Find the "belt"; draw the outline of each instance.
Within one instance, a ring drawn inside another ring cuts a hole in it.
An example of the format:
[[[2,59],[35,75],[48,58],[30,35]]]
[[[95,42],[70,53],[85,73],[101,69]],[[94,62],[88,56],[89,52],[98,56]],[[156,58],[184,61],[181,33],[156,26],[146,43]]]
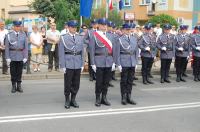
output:
[[[25,49],[8,49],[11,51],[23,51]]]
[[[80,52],[65,52],[65,54],[71,55],[75,55],[73,56],[77,55],[81,55],[82,54],[81,50]]]
[[[103,53],[95,53],[95,56],[112,56],[112,54],[110,53],[107,54]]]
[[[120,54],[127,55],[133,55],[133,53],[129,52],[120,52]]]

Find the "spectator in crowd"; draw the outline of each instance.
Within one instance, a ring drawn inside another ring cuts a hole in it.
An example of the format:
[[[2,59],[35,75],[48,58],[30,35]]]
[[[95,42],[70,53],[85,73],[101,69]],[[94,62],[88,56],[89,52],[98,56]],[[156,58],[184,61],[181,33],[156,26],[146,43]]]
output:
[[[173,25],[171,30],[170,33],[174,35],[177,35],[176,27],[177,26]]]
[[[56,24],[54,23],[52,23],[49,30],[48,30],[46,35],[47,35],[48,51],[48,56],[49,60],[48,65],[48,71],[51,72],[53,68],[53,61],[54,59],[55,71],[59,71],[59,65],[58,50],[58,44],[60,37],[60,33],[57,29],[56,31]]]
[[[3,20],[0,20],[0,53],[2,56],[2,62],[3,60],[2,65],[2,74],[8,75],[6,74],[8,74],[7,69],[8,71],[8,68],[5,57],[5,46],[4,41],[5,37],[8,32],[8,30],[6,30],[4,26],[5,26],[5,24]]]
[[[47,55],[48,53],[47,41],[46,34],[46,28],[45,27],[41,27],[41,30],[40,34],[42,35],[43,41],[43,53],[42,51],[43,55]]]
[[[67,22],[65,22],[64,28],[61,32],[60,35],[63,35],[69,32]]]
[[[162,28],[160,27],[160,23],[157,23],[155,29],[154,27],[154,31],[156,34],[157,38],[156,41],[158,39],[159,35],[163,34],[162,33]]]
[[[34,26],[32,27],[33,31],[30,35],[30,39],[32,52],[32,57],[34,62],[33,66],[34,72],[40,71],[40,64],[42,60],[42,53],[43,39],[41,35],[38,30],[38,27],[36,26]]]

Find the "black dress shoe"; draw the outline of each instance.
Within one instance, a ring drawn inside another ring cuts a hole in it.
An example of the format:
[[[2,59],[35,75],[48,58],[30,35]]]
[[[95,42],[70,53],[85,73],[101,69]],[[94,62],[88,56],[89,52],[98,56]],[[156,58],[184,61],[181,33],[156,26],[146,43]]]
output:
[[[11,93],[16,93],[16,83],[13,82],[12,84],[12,88]]]
[[[149,78],[153,78],[153,77],[150,73]]]
[[[123,94],[122,97],[121,103],[122,105],[126,105],[127,103],[127,99],[126,94]]]
[[[155,84],[149,79],[147,79],[147,83],[151,84]]]
[[[110,106],[111,105],[110,102],[108,102],[106,95],[102,94],[102,97],[101,104],[103,104],[107,106]]]
[[[118,80],[114,77],[112,77],[112,80],[116,81]]]
[[[162,80],[159,82],[164,83],[164,79],[160,79]]]
[[[171,83],[171,81],[167,79],[164,79],[165,82],[170,83]]]
[[[96,95],[96,99],[95,106],[100,107],[101,106],[100,95]]]
[[[89,80],[92,81],[94,80],[93,77],[90,76]]]
[[[176,79],[176,82],[180,82],[180,78],[178,76]]]
[[[188,77],[189,76],[185,73],[184,72],[182,76],[184,77]]]
[[[133,82],[132,81],[132,86],[136,86],[137,85]]]
[[[71,108],[70,107],[70,101],[69,96],[65,96],[65,103],[64,107],[67,109]]]
[[[79,106],[75,100],[74,100],[70,102],[70,106],[73,106],[75,108],[79,108]]]
[[[185,82],[187,81],[183,78],[180,78],[180,81]]]
[[[8,75],[8,72],[4,72],[1,74]]]
[[[133,80],[138,80],[138,78],[134,76]]]
[[[199,81],[197,77],[195,77],[194,80],[196,82],[198,82]]]
[[[21,83],[17,83],[17,91],[21,93],[23,93],[23,90],[21,86]]]
[[[127,103],[134,105],[138,104],[137,103],[131,99],[131,94],[129,92],[127,95]]]
[[[108,85],[110,87],[114,87],[114,86],[110,81]]]

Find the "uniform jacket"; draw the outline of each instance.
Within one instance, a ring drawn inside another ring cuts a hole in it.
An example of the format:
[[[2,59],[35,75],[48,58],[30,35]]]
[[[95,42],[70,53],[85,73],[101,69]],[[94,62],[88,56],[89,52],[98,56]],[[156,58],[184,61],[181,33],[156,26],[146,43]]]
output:
[[[113,58],[115,50],[115,44],[113,39],[113,35],[110,33],[106,32],[106,37],[111,41],[112,45],[112,55],[109,55],[109,51],[108,50],[102,42],[98,40],[99,39],[95,37],[97,36],[92,35],[92,38],[90,43],[89,48],[90,55],[91,65],[96,65],[96,67],[112,67],[112,66],[114,62]],[[96,54],[103,54],[101,55],[94,55]]]
[[[5,51],[6,59],[11,59],[11,61],[23,61],[24,58],[28,59],[28,42],[26,34],[23,32],[18,32],[18,36],[15,31],[13,31],[9,32],[6,36],[5,41],[5,48],[6,46]]]
[[[129,40],[127,35],[122,35],[118,40],[116,46],[116,57],[115,61],[117,66],[121,65],[123,67],[135,67],[138,62],[138,57],[139,53],[137,41],[137,38],[131,35],[130,36]]]
[[[156,43],[156,36],[152,34],[148,33],[144,33],[141,37],[138,42],[139,47],[141,50],[141,56],[144,57],[153,58],[155,57],[157,52]],[[146,48],[149,47],[150,49],[150,51],[146,51],[145,48]]]
[[[195,34],[191,35],[191,39],[190,43],[191,41],[191,46],[194,56],[199,57],[200,57],[200,51],[197,50],[196,47],[200,47],[200,34]]]
[[[189,34],[177,34],[176,36],[176,40],[177,40],[175,48],[176,50],[176,56],[182,57],[186,57],[190,55],[190,38]],[[183,48],[183,51],[179,51],[178,48]]]
[[[173,59],[171,58],[175,57],[175,49],[176,41],[175,36],[169,33],[170,34],[162,33],[158,38],[157,42],[156,44],[158,49],[161,51],[160,54],[161,59]],[[163,47],[166,47],[167,50],[165,51],[162,50]]]
[[[84,40],[83,42],[84,37],[79,35],[80,34],[75,34],[75,40],[73,39],[73,35],[72,35],[69,33],[62,35],[60,39],[59,46],[59,60],[60,68],[77,69],[79,69],[84,66]],[[68,53],[74,53],[72,54],[66,54]]]

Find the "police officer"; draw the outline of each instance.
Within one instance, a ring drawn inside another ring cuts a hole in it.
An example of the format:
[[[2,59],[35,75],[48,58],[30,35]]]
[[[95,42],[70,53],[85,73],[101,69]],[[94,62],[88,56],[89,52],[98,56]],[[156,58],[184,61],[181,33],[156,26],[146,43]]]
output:
[[[88,50],[92,37],[94,32],[97,31],[98,26],[98,22],[97,19],[93,19],[91,22],[92,29],[91,27],[90,31],[89,29],[85,37],[85,43],[87,43],[88,58],[88,64],[89,76],[90,76],[89,80],[91,81],[96,80],[96,76],[94,71],[93,70],[91,66],[90,54]]]
[[[8,67],[6,62],[5,53],[5,44],[4,43],[6,34],[8,33],[8,30],[5,29],[5,22],[4,21],[0,19],[0,52],[2,56],[2,74],[3,74],[7,75],[8,74],[7,69],[8,71]]]
[[[168,79],[170,67],[173,57],[174,59],[175,53],[175,42],[176,44],[175,36],[169,32],[171,31],[170,30],[172,26],[169,24],[164,24],[163,29],[164,27],[164,32],[158,37],[157,44],[157,48],[161,51],[160,55],[161,61],[161,83],[164,83],[165,82],[169,83],[172,82]]]
[[[72,106],[76,108],[80,107],[79,106],[76,101],[76,96],[78,92],[80,84],[80,75],[83,70],[84,64],[84,42],[83,44],[84,37],[76,33],[78,23],[76,20],[72,20],[68,22],[68,25],[69,33],[62,35],[60,39],[59,46],[59,56],[60,62],[59,60],[60,68],[64,69],[63,70],[64,74],[64,86],[65,104],[65,108],[68,109]],[[70,100],[70,96],[71,94],[71,98]]]
[[[21,93],[23,92],[23,90],[21,86],[21,82],[22,82],[21,78],[23,70],[23,64],[26,63],[28,56],[28,44],[26,35],[24,32],[20,31],[22,22],[20,21],[13,21],[13,25],[14,25],[13,31],[7,34],[5,41],[5,46],[6,46],[5,50],[6,60],[9,65],[10,63],[10,70],[11,76],[12,88],[11,92],[14,93],[17,91]],[[17,87],[16,85],[17,83]]]
[[[152,36],[151,32],[152,26],[152,24],[151,23],[147,23],[146,25],[145,23],[144,29],[145,27],[145,31],[144,33],[138,42],[138,44],[141,50],[142,67],[142,72],[143,84],[154,84],[150,79],[150,73],[151,69],[154,59],[154,58],[156,55],[156,44],[155,42],[156,38]]]
[[[99,31],[94,32],[94,34],[91,40],[91,42],[89,46],[90,50],[91,65],[93,70],[96,72],[96,84],[95,88],[96,100],[95,104],[97,107],[101,106],[101,104],[107,105],[107,106],[111,105],[109,101],[107,99],[107,95],[108,87],[111,75],[111,71],[113,71],[115,70],[115,66],[114,62],[113,57],[115,50],[113,50],[115,45],[114,46],[112,35],[106,31],[107,29],[107,19],[105,18],[100,18],[98,21],[98,23]],[[100,98],[101,94],[103,96]]]
[[[177,78],[176,79],[177,82],[183,81],[184,82],[186,81],[183,77],[185,65],[187,65],[187,59],[189,59],[190,51],[190,38],[189,34],[186,33],[188,28],[188,26],[186,25],[180,25],[180,27],[179,27],[181,32],[178,35],[177,33],[176,40],[177,40],[176,47],[175,46],[176,51],[175,56],[176,54],[175,62]]]
[[[197,26],[196,27],[196,34],[193,34],[191,37],[191,45],[193,53],[194,58],[193,65],[193,69],[194,81],[200,81],[200,25],[199,25]]]
[[[118,39],[116,46],[116,56],[115,61],[118,68],[121,73],[120,90],[121,88],[121,98],[122,96],[121,102],[124,106],[125,105],[128,103],[134,105],[136,105],[136,101],[135,103],[131,98],[132,88],[132,84],[135,71],[135,67],[137,63],[138,59],[138,53],[139,55],[137,41],[137,37],[135,37],[130,34],[130,30],[131,26],[129,23],[125,23],[126,24],[123,24],[122,29],[124,34]]]

